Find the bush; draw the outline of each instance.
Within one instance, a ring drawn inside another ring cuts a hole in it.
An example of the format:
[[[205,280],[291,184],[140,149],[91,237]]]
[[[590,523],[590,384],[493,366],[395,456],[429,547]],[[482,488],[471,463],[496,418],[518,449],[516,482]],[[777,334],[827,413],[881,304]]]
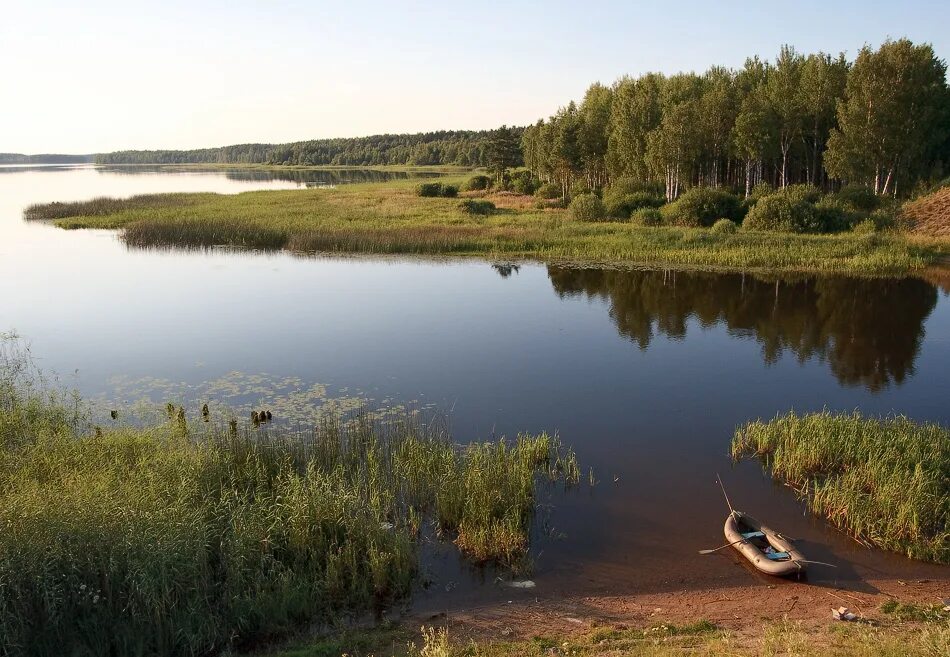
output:
[[[560,185],[553,183],[543,183],[535,191],[535,195],[543,199],[553,199],[561,197],[562,193]]]
[[[773,193],[774,190],[770,184],[766,182],[759,182],[751,188],[749,199],[753,201],[753,203],[758,200]]]
[[[821,191],[817,188],[813,186],[805,184],[797,184],[795,185],[789,185],[782,189],[776,191],[775,194],[783,194],[794,202],[801,201],[811,203],[816,203],[821,197]]]
[[[742,205],[738,196],[727,191],[704,187],[696,187],[688,190],[676,200],[662,208],[663,218],[670,224],[682,226],[710,226],[717,220],[723,217],[739,221],[742,217]]]
[[[761,198],[749,212],[744,221],[743,227],[748,230],[794,232],[815,232],[819,230],[818,220],[814,205],[807,202],[791,198],[789,194],[779,192]]]
[[[738,230],[738,225],[734,222],[725,218],[723,218],[716,221],[711,227],[711,232],[719,234],[735,234]]]
[[[417,186],[417,194],[422,197],[442,197],[453,198],[458,196],[458,187],[454,185],[447,185],[440,183],[422,183]]]
[[[877,232],[877,226],[873,220],[869,218],[855,224],[852,229],[852,233],[865,235]]]
[[[438,197],[442,195],[442,183],[422,183],[417,186],[417,194],[421,197]]]
[[[492,179],[487,175],[479,174],[473,176],[467,180],[464,186],[464,191],[478,191],[487,190],[491,187]]]
[[[663,205],[663,199],[646,192],[618,193],[615,187],[611,187],[605,193],[604,200],[608,216],[628,219],[634,211],[643,208],[658,208]]]
[[[593,188],[584,180],[577,180],[571,185],[570,192],[570,197],[572,198],[587,194],[599,194],[599,190]]]
[[[647,181],[643,181],[630,177],[621,177],[612,181],[608,190],[619,197],[630,194],[644,193],[656,197],[662,197],[664,193],[663,185],[655,182]]]
[[[601,199],[594,194],[580,194],[574,198],[569,205],[569,209],[574,219],[580,221],[602,221],[606,216],[606,209]]]
[[[850,229],[861,217],[856,213],[848,209],[840,200],[827,195],[814,205],[818,227],[821,232],[838,232]]]
[[[892,213],[882,208],[879,208],[871,213],[869,218],[874,224],[877,230],[888,230],[893,228],[896,223],[895,219]]]
[[[633,224],[649,227],[660,226],[663,222],[663,217],[661,213],[657,208],[646,207],[635,210],[631,213],[630,220]]]
[[[839,200],[848,209],[859,212],[870,212],[878,208],[880,199],[874,194],[872,190],[864,186],[851,184],[843,187],[839,191],[834,197]]]
[[[466,199],[459,203],[459,208],[464,212],[468,214],[483,215],[488,215],[494,213],[497,207],[492,202],[480,199]]]
[[[527,195],[533,194],[536,186],[536,182],[531,172],[526,169],[522,169],[513,173],[511,179],[511,189],[517,193]]]

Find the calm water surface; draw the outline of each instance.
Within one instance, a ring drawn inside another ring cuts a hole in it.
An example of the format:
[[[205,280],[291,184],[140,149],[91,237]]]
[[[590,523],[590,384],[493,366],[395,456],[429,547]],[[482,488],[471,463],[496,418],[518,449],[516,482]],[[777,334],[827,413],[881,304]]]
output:
[[[733,467],[726,456],[733,428],[748,419],[823,408],[906,415],[950,424],[950,302],[947,293],[920,279],[881,281],[804,277],[768,279],[751,276],[569,268],[526,263],[513,267],[475,260],[453,261],[297,257],[286,254],[128,250],[112,231],[67,231],[21,221],[22,208],[28,203],[163,191],[237,191],[346,183],[378,174],[334,172],[333,179],[298,179],[306,173],[97,168],[89,167],[7,167],[0,171],[0,331],[15,330],[28,340],[40,365],[106,407],[140,408],[144,400],[211,400],[243,411],[264,403],[289,423],[306,423],[328,405],[433,408],[449,413],[457,439],[472,440],[520,432],[556,431],[594,471],[598,484],[556,497],[536,535],[536,589],[527,594],[499,588],[485,573],[473,573],[443,550],[430,565],[436,585],[418,597],[421,606],[499,597],[636,591],[763,582],[727,552],[700,558],[696,550],[721,545],[725,507],[714,478],[721,471],[735,504],[800,539],[808,557],[840,564],[838,570],[815,566],[809,581],[828,586],[866,587],[865,578],[882,576],[948,578],[948,570],[865,549],[806,514],[789,490],[773,485],[752,462]]]

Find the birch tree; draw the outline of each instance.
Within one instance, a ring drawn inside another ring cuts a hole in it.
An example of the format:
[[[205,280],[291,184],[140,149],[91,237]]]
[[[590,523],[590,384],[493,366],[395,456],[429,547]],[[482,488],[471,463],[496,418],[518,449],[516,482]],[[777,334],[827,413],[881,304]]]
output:
[[[946,63],[936,58],[931,45],[915,45],[906,38],[896,41],[886,41],[876,52],[867,47],[861,50],[847,78],[845,98],[837,107],[838,127],[831,130],[825,164],[830,174],[843,179],[864,182],[880,195],[896,194],[898,182],[910,178],[912,173],[926,168],[925,155],[944,138],[944,113],[947,100]]]
[[[804,58],[796,53],[794,48],[786,45],[782,47],[774,67],[768,76],[766,87],[768,98],[776,118],[779,131],[779,146],[781,155],[780,172],[780,185],[784,188],[788,183],[788,166],[789,152],[799,136],[802,122],[802,114],[800,90]]]

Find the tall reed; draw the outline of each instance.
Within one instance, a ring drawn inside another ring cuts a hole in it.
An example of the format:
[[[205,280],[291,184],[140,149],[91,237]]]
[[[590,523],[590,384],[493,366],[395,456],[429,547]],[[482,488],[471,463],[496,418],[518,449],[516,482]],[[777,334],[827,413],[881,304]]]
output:
[[[794,486],[805,499],[810,509],[863,542],[905,554],[909,557],[950,564],[950,430],[940,425],[916,423],[903,416],[881,418],[865,417],[858,413],[838,414],[825,411],[801,416],[791,413],[766,422],[751,422],[737,429],[732,441],[732,458],[758,456],[774,476]]]
[[[307,435],[222,428],[172,419],[163,425],[97,430],[86,423],[80,405],[36,382],[27,359],[0,355],[0,471],[0,655],[197,654],[259,642],[305,624],[330,624],[342,614],[376,610],[410,593],[418,570],[417,540],[424,522],[433,522],[475,561],[495,560],[513,564],[523,557],[540,480],[575,479],[576,462],[548,435],[519,437],[516,441],[462,446],[453,443],[446,432],[407,418],[384,426],[363,415],[350,420],[332,416]]]

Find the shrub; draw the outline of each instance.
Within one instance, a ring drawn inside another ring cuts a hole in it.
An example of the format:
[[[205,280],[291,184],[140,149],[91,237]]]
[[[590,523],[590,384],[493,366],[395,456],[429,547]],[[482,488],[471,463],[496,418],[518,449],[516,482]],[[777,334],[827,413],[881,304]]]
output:
[[[743,227],[750,230],[793,232],[817,232],[819,228],[814,205],[804,201],[794,199],[788,194],[777,192],[759,200],[744,219]]]
[[[895,219],[892,213],[882,207],[873,211],[870,215],[869,219],[874,223],[877,230],[888,230],[893,228],[896,223]]]
[[[805,184],[787,185],[784,189],[777,190],[775,193],[784,195],[794,202],[801,201],[811,203],[816,203],[821,197],[821,191],[817,188],[813,186]]]
[[[877,226],[872,219],[866,219],[855,224],[852,229],[852,233],[865,235],[877,232]]]
[[[850,229],[861,217],[848,209],[840,200],[827,195],[814,205],[818,227],[821,232],[838,232]]]
[[[841,201],[844,206],[853,211],[871,212],[879,207],[879,198],[874,194],[872,190],[865,186],[852,184],[842,187],[834,197]]]
[[[535,191],[535,195],[543,199],[553,199],[561,197],[562,193],[560,185],[553,183],[543,183]]]
[[[662,208],[662,212],[665,220],[669,223],[681,226],[710,226],[718,219],[723,217],[737,220],[741,219],[742,211],[740,199],[735,194],[722,190],[704,187],[695,187],[687,191],[676,200]]]
[[[526,169],[513,172],[511,180],[511,189],[517,193],[528,195],[533,194],[536,186],[536,182],[531,172]]]
[[[574,198],[569,205],[569,209],[574,219],[580,221],[602,221],[606,216],[606,209],[601,199],[594,194],[580,194]]]
[[[589,186],[586,181],[578,180],[571,185],[570,192],[570,197],[572,198],[583,195],[597,193],[597,190]]]
[[[440,183],[422,183],[417,186],[417,194],[422,197],[442,197],[453,198],[458,196],[458,187],[454,185],[447,185]]]
[[[607,215],[620,218],[629,218],[634,211],[643,208],[657,208],[663,205],[663,199],[646,192],[618,193],[615,187],[611,187],[605,192],[604,199]]]
[[[619,196],[623,196],[629,194],[644,193],[656,197],[662,197],[664,193],[663,185],[652,181],[643,181],[630,177],[620,177],[612,181],[607,190]]]
[[[753,203],[758,200],[773,193],[774,190],[770,184],[766,182],[759,182],[751,188],[749,199],[753,201]]]
[[[663,222],[663,217],[661,213],[657,208],[647,207],[635,210],[631,214],[630,221],[635,224],[648,227],[660,226]]]
[[[735,234],[738,229],[738,225],[734,222],[725,218],[723,218],[716,221],[711,227],[711,232],[719,234]]]
[[[422,183],[417,186],[417,195],[423,197],[439,197],[442,193],[442,183]]]
[[[464,212],[469,214],[484,215],[492,214],[497,209],[493,202],[481,199],[466,199],[459,203],[459,208]]]
[[[464,185],[464,191],[478,191],[487,190],[491,187],[492,181],[488,175],[481,174],[477,174],[468,179]]]

